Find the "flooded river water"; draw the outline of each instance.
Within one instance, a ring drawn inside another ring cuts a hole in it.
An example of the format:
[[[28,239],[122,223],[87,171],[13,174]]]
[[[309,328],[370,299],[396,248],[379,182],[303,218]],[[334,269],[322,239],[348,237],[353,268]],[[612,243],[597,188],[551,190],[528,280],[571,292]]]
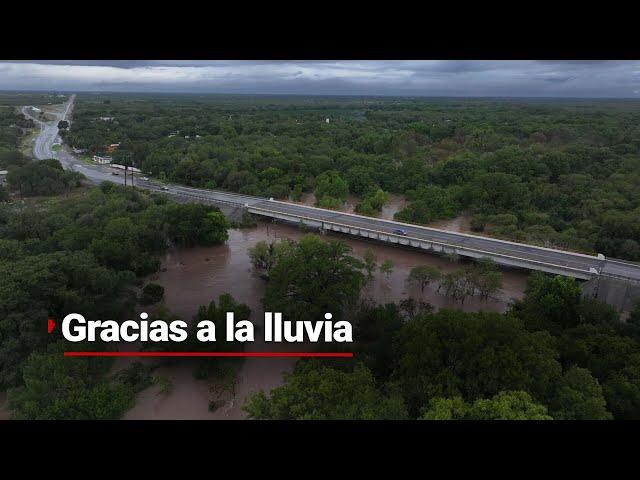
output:
[[[247,304],[252,310],[251,320],[260,332],[263,315],[261,300],[264,293],[265,282],[253,273],[247,250],[261,240],[276,240],[282,238],[299,239],[305,234],[295,226],[260,222],[256,228],[230,231],[228,242],[224,245],[205,248],[178,249],[168,253],[163,261],[163,269],[149,280],[165,286],[165,303],[172,312],[179,315],[186,321],[190,321],[199,305],[205,305],[223,293],[230,293],[237,301]],[[212,381],[195,380],[192,373],[193,367],[187,361],[159,367],[154,373],[170,379],[172,386],[168,393],[160,393],[160,387],[153,386],[139,394],[136,405],[124,417],[128,419],[241,419],[247,417],[241,408],[247,396],[261,389],[267,391],[283,383],[283,374],[293,369],[296,359],[260,358],[243,359],[238,373],[235,399],[229,399],[225,405],[212,412],[207,409]],[[371,298],[378,303],[394,302],[409,297],[426,301],[438,308],[447,307],[461,308],[467,311],[487,310],[504,311],[511,300],[523,296],[527,274],[520,271],[504,271],[503,290],[494,298],[484,302],[474,296],[461,305],[437,292],[437,287],[428,286],[422,294],[419,288],[410,286],[405,281],[410,269],[417,265],[432,265],[447,273],[462,266],[443,258],[413,250],[387,246],[362,240],[331,234],[324,238],[338,238],[351,246],[355,255],[362,256],[369,247],[373,250],[379,264],[388,259],[394,263],[394,269],[389,277],[377,272],[374,278],[363,290],[363,296]],[[256,342],[247,343],[247,350],[265,350],[273,348],[258,341],[262,335],[256,334]]]

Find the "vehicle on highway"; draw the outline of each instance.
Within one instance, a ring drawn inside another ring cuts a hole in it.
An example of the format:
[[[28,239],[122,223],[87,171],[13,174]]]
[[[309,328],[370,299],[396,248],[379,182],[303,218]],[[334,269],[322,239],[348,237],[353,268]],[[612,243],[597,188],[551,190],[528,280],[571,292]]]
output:
[[[161,190],[166,191],[170,190],[169,189],[168,187],[164,186],[163,187],[162,185]]]
[[[112,175],[118,176],[120,174],[116,172],[111,172]]]
[[[146,181],[150,180],[149,179],[148,177],[141,177],[141,180]]]
[[[406,236],[408,235],[407,231],[402,229],[393,229],[392,233],[399,235]]]

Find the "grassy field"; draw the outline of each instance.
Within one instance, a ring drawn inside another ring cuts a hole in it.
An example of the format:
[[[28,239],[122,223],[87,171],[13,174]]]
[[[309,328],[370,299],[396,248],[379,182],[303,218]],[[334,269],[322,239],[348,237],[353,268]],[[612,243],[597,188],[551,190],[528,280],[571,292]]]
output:
[[[33,143],[38,134],[38,129],[31,129],[31,131],[23,138],[21,143],[20,150],[24,155],[31,157],[33,156]]]

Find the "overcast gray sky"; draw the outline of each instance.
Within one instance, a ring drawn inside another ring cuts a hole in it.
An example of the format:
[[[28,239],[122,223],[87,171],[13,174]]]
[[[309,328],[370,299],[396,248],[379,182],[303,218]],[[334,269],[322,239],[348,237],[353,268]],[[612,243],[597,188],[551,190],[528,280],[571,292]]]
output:
[[[0,61],[0,90],[127,91],[242,93],[277,94],[465,96],[584,97],[615,97],[640,98],[640,61],[459,61],[329,61],[169,61],[32,60],[28,61]]]

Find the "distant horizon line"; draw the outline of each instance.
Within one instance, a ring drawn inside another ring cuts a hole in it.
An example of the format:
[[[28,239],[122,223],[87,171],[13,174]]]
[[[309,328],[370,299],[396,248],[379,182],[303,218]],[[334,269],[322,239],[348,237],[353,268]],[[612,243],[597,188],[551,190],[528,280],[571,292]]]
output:
[[[28,90],[6,89],[0,88],[0,93],[46,93],[53,94],[57,93],[82,94],[150,94],[173,95],[206,95],[229,96],[253,96],[286,97],[290,96],[301,97],[345,97],[368,98],[444,98],[467,99],[537,99],[560,100],[630,100],[639,101],[640,97],[598,96],[581,96],[571,97],[565,96],[497,95],[436,95],[406,94],[366,94],[344,93],[270,93],[236,92],[214,92],[151,90],[126,90],[122,91],[106,90],[47,89]]]

